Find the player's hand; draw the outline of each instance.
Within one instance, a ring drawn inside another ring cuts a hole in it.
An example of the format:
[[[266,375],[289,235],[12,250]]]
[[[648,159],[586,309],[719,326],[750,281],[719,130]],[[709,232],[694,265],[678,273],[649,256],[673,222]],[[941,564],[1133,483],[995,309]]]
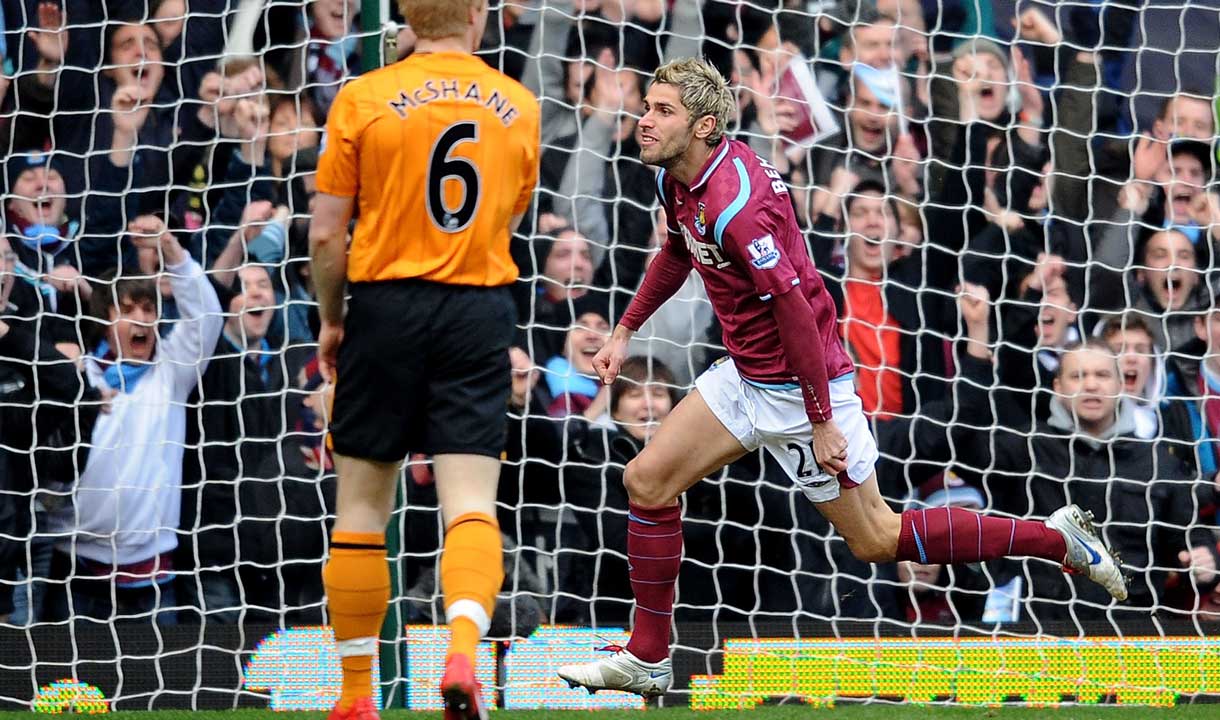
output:
[[[320,328],[318,339],[319,347],[318,352],[319,370],[324,380],[329,383],[333,383],[336,377],[337,355],[344,336],[344,329],[342,324],[323,321]]]
[[[847,469],[847,440],[832,420],[813,424],[812,441],[812,447],[817,464],[826,473],[832,476],[836,476]]]
[[[592,362],[593,367],[604,385],[612,385],[617,378],[623,363],[627,356],[627,340],[620,338],[616,329],[615,334],[607,341],[595,356]]]

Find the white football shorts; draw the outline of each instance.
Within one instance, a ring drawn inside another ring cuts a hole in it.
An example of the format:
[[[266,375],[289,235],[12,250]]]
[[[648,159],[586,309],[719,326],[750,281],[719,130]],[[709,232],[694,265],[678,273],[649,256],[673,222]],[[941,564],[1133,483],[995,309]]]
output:
[[[840,486],[853,487],[867,481],[873,472],[879,453],[861,402],[854,389],[854,373],[835,378],[829,383],[833,420],[848,442],[847,470],[837,478],[824,473],[814,460],[812,448],[812,430],[800,388],[794,384],[782,386],[766,386],[742,379],[731,358],[723,358],[699,376],[694,384],[718,420],[750,451],[765,446],[809,500],[815,503],[828,502],[840,496]]]

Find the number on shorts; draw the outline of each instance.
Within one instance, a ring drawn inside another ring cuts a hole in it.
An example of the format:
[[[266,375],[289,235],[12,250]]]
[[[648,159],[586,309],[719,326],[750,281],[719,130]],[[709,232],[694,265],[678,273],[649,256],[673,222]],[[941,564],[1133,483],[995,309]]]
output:
[[[792,442],[787,445],[787,449],[797,453],[799,458],[799,463],[797,473],[798,478],[808,478],[812,477],[816,474],[817,466],[811,446],[802,445]]]
[[[426,199],[428,214],[438,229],[446,233],[456,233],[466,228],[473,219],[480,200],[481,183],[478,169],[470,159],[461,157],[450,158],[453,148],[459,144],[478,140],[478,124],[472,121],[463,121],[452,124],[441,133],[433,147],[428,164],[426,191]],[[462,198],[456,208],[447,207],[444,196],[445,181],[453,177],[462,184]]]

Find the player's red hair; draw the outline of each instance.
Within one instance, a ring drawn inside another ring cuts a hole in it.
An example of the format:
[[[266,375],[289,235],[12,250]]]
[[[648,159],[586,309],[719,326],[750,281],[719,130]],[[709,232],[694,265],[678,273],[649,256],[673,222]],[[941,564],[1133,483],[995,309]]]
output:
[[[399,0],[399,8],[417,37],[431,39],[459,36],[463,35],[470,24],[468,10],[481,8],[486,0]]]

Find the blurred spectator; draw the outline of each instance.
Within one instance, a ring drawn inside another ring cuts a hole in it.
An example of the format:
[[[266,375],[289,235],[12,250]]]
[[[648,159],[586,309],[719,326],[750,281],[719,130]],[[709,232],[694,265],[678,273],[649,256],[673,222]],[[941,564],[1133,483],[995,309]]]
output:
[[[849,74],[848,94],[842,132],[824,141],[811,155],[812,176],[816,184],[825,186],[833,182],[833,173],[837,168],[844,167],[859,176],[882,183],[889,192],[915,200],[921,196],[922,173],[919,153],[910,134],[902,131],[900,121],[901,105],[900,88],[894,84],[899,76],[894,72],[884,72],[863,64],[855,64]],[[827,192],[814,196],[814,212],[826,212],[826,205],[833,200]]]
[[[1107,234],[1098,250],[1097,263],[1092,269],[1090,284],[1100,307],[1129,308],[1138,312],[1148,320],[1155,344],[1170,353],[1178,352],[1195,339],[1194,316],[1204,307],[1207,289],[1201,269],[1208,265],[1209,249],[1207,244],[1196,245],[1182,229],[1175,228],[1156,231],[1144,231],[1133,248],[1129,250],[1120,247],[1120,235]],[[1136,261],[1130,264],[1118,259],[1131,253]],[[1122,272],[1115,272],[1114,268],[1122,268]],[[1191,372],[1188,379],[1194,380]]]
[[[1168,450],[1193,470],[1196,464],[1192,445],[1196,437],[1188,405],[1179,398],[1167,393],[1167,370],[1163,351],[1155,344],[1154,335],[1147,320],[1139,313],[1129,312],[1122,315],[1112,316],[1101,324],[1096,333],[1109,347],[1118,359],[1123,395],[1132,404],[1135,423],[1134,434],[1143,440],[1159,439],[1171,444]]]
[[[277,621],[283,626],[322,623],[324,595],[321,574],[335,509],[335,476],[333,459],[326,445],[326,427],[335,385],[324,383],[315,356],[299,370],[294,387],[283,396],[286,425],[277,453],[262,453],[261,462],[242,485],[239,497],[243,513],[238,542],[250,603],[282,613]]]
[[[303,3],[295,52],[285,73],[290,88],[306,93],[318,110],[319,120],[324,119],[344,80],[360,72],[358,56],[359,27],[357,21],[360,4],[351,0],[310,0]]]
[[[609,389],[609,411],[614,424],[611,430],[591,428],[573,433],[562,478],[565,502],[572,504],[572,512],[584,536],[582,545],[568,549],[561,557],[566,576],[564,585],[581,598],[590,598],[586,618],[601,625],[625,623],[629,617],[633,599],[626,570],[627,495],[622,483],[623,467],[635,457],[679,400],[672,372],[662,363],[639,356],[633,356],[624,361],[618,379]],[[586,553],[596,553],[597,562],[589,562]]]
[[[591,246],[588,240],[557,217],[543,215],[539,222],[554,222],[552,226],[543,231],[543,236],[533,238],[528,247],[529,254],[517,261],[523,268],[536,267],[538,273],[531,278],[528,270],[523,270],[521,280],[526,296],[520,309],[523,317],[532,317],[533,321],[521,343],[540,363],[545,364],[550,358],[563,352],[567,329],[575,315],[573,302],[590,294],[594,271]]]
[[[1081,330],[1078,308],[1069,293],[1066,277],[1067,268],[1062,258],[1044,253],[1038,257],[1035,267],[1018,282],[1017,300],[1001,304],[999,336],[1005,341],[997,350],[997,372],[1009,402],[1023,409],[1023,414],[1009,419],[1009,426],[1017,428],[1016,422],[1026,417],[1041,422],[1049,417],[1052,406],[1053,385],[1061,370],[1062,354],[1066,348],[1080,341],[1085,335]]]
[[[1213,144],[1192,140],[1175,140],[1167,146],[1156,140],[1145,137],[1137,146],[1132,169],[1134,179],[1125,186],[1119,196],[1119,210],[1105,228],[1099,241],[1098,258],[1116,268],[1120,262],[1130,260],[1124,250],[1129,248],[1144,228],[1180,230],[1201,251],[1211,243],[1208,226],[1213,224],[1220,216],[1214,209],[1217,202],[1206,190],[1213,180]]]
[[[969,239],[968,250],[963,259],[963,279],[986,287],[991,297],[1003,300],[1018,300],[1026,288],[1022,284],[1043,256],[1049,255],[1061,259],[1070,295],[1078,305],[1087,301],[1096,308],[1100,301],[1096,292],[1085,293],[1086,242],[1082,227],[1074,222],[1057,222],[1057,217],[1050,214],[1051,177],[1054,170],[1046,150],[1042,148],[1037,156],[1000,160],[1000,167],[984,171],[983,212],[974,214],[984,219],[986,224]]]
[[[293,160],[301,150],[316,148],[320,142],[322,126],[312,102],[307,99],[289,95],[277,94],[270,104],[267,148],[270,173],[277,178],[290,179],[294,173],[304,170],[294,165]],[[299,208],[304,213],[305,208]]]
[[[1189,369],[1172,376],[1168,392],[1172,395],[1186,398],[1192,430],[1192,439],[1196,441],[1198,469],[1204,479],[1211,478],[1214,482],[1220,482],[1220,404],[1216,399],[1220,394],[1220,310],[1214,305],[1197,315],[1193,322],[1201,346],[1198,351],[1179,359],[1176,367]]]
[[[614,69],[614,54],[607,48],[598,58],[582,107],[585,117],[576,137],[558,139],[556,144],[561,147],[575,147],[575,153],[544,152],[541,176],[544,187],[556,187],[548,184],[559,176],[558,195],[565,200],[552,202],[553,210],[568,221],[578,232],[589,240],[594,251],[591,259],[598,269],[594,280],[600,288],[635,288],[642,277],[651,222],[649,210],[655,199],[653,172],[638,161],[639,149],[635,139],[635,121],[643,112],[641,76],[631,69]],[[628,298],[620,301],[624,310]]]
[[[270,272],[262,265],[246,265],[236,272],[239,292],[231,298],[223,330],[196,391],[191,395],[186,437],[188,451],[182,473],[183,482],[181,528],[185,542],[180,542],[175,555],[175,567],[191,571],[178,585],[183,603],[199,609],[208,622],[236,623],[244,612],[262,616],[280,606],[274,584],[252,581],[261,574],[247,563],[243,550],[252,550],[259,544],[248,537],[245,524],[256,519],[252,498],[261,492],[277,492],[258,475],[287,429],[287,378],[296,375],[289,359],[266,338],[276,307]]]
[[[545,365],[544,377],[553,400],[547,411],[550,416],[559,418],[579,414],[590,420],[596,420],[606,412],[609,395],[608,388],[601,384],[591,362],[609,337],[611,327],[603,312],[590,303],[580,303],[573,324],[568,332],[562,355],[553,356]]]
[[[1193,523],[1200,507],[1195,487],[1181,462],[1161,443],[1143,441],[1134,435],[1135,423],[1130,402],[1121,398],[1121,378],[1115,357],[1104,343],[1094,338],[1067,347],[1060,358],[1048,420],[1038,422],[1032,436],[1007,429],[1023,425],[1006,420],[1026,413],[1025,408],[988,394],[994,380],[988,345],[990,310],[986,291],[977,285],[965,287],[960,301],[968,332],[967,352],[960,357],[960,370],[967,382],[957,383],[956,407],[970,410],[971,422],[952,427],[953,452],[939,459],[987,473],[987,484],[996,510],[1020,516],[1046,516],[1068,502],[1092,509],[1111,549],[1122,555],[1124,566],[1132,572],[1129,600],[1115,608],[1106,594],[1048,564],[1025,560],[1018,571],[1032,596],[1026,606],[1036,620],[1132,620],[1162,608],[1167,578],[1174,568],[1192,567],[1193,581],[1207,592],[1216,583],[1215,539],[1210,529]],[[1178,553],[1187,551],[1189,562],[1181,563]],[[1195,548],[1207,555],[1206,559],[1194,555]]]
[[[43,603],[50,566],[50,545],[46,517],[47,507],[63,501],[65,488],[71,488],[79,469],[87,465],[90,451],[89,439],[100,408],[100,393],[88,385],[74,362],[40,339],[32,328],[0,321],[0,435],[5,439],[0,445],[0,532],[0,625],[7,621],[20,625],[47,621]],[[18,278],[13,271],[10,258],[0,255],[0,309],[5,305]]]
[[[163,209],[171,186],[186,186],[187,178],[179,175],[214,137],[214,131],[197,121],[194,104],[178,103],[179,93],[163,86],[166,70],[160,36],[143,12],[110,14],[97,27],[104,27],[101,67],[75,52],[68,34],[52,30],[65,22],[62,13],[51,7],[39,11],[40,24],[48,29],[36,43],[40,71],[52,74],[57,92],[53,128],[57,150],[65,153],[67,192],[73,196],[83,196],[83,217],[87,219],[79,248],[81,269],[93,278],[117,264],[117,248],[112,244],[128,222],[139,214]],[[188,89],[193,98],[198,87]]]
[[[4,208],[5,231],[0,240],[0,251],[11,256],[8,270],[16,280],[11,286],[8,298],[11,308],[0,308],[0,315],[9,316],[10,322],[29,321],[32,330],[56,343],[64,354],[74,358],[79,354],[78,335],[74,320],[82,303],[88,300],[91,289],[72,262],[72,253],[65,252],[78,237],[81,223],[67,217],[64,181],[55,159],[49,154],[36,153],[28,155],[10,155],[6,164],[8,187]]]
[[[857,364],[857,389],[866,412],[881,418],[918,411],[918,401],[929,402],[943,394],[943,378],[946,373],[944,343],[929,330],[948,335],[955,331],[956,316],[937,294],[912,292],[913,288],[942,282],[930,268],[926,254],[933,249],[922,245],[914,248],[901,243],[897,199],[886,194],[885,186],[872,179],[859,180],[845,169],[838,169],[831,191],[836,197],[826,208],[832,213],[843,207],[842,219],[825,212],[819,216],[811,239],[814,261],[821,272],[841,281],[827,284],[839,308],[845,342]],[[835,262],[836,237],[844,237],[846,263]]]
[[[91,435],[92,451],[77,480],[71,502],[50,513],[50,530],[59,537],[52,563],[51,578],[68,582],[57,586],[48,601],[53,619],[87,618],[110,623],[117,617],[145,615],[167,623],[175,622],[172,551],[177,548],[186,417],[185,402],[195,387],[224,324],[217,296],[201,270],[157,217],[141,216],[128,228],[137,247],[156,246],[163,257],[182,319],[167,340],[157,340],[157,292],[155,279],[121,277],[93,291],[89,310],[102,329],[100,340],[84,363],[91,384],[110,397],[110,411],[100,416]],[[131,448],[149,448],[146,453],[134,453]]]

